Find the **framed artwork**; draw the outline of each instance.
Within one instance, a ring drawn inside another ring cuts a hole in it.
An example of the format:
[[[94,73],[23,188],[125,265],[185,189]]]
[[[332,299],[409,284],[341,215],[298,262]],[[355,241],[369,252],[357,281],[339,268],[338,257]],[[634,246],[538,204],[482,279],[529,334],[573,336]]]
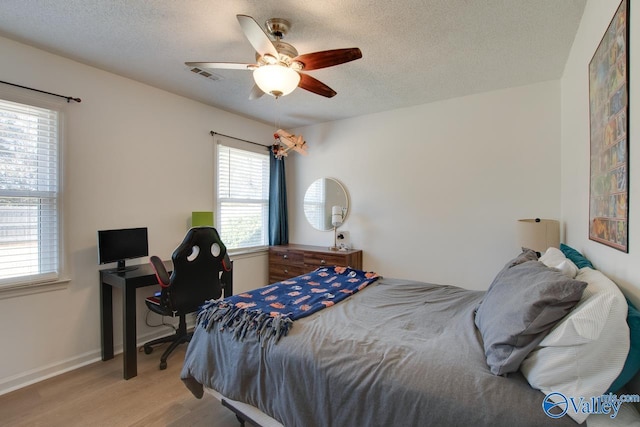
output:
[[[589,227],[589,239],[607,245],[624,252],[628,252],[629,160],[629,72],[629,57],[628,53],[629,41],[629,0],[622,0],[589,65],[590,158]]]

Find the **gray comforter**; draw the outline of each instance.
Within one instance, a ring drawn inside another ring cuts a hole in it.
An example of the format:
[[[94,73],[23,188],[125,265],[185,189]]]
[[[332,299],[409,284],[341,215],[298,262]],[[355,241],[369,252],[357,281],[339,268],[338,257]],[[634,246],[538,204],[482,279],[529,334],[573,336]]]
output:
[[[276,344],[269,342],[263,347],[252,335],[239,342],[229,332],[207,331],[198,327],[188,348],[181,377],[196,397],[202,397],[202,385],[214,389],[229,398],[251,404],[288,427],[339,426],[512,426],[576,425],[569,417],[552,420],[542,410],[543,393],[531,388],[519,372],[503,378],[492,374],[486,364],[481,338],[474,324],[474,312],[484,293],[455,287],[391,279],[382,279],[343,302],[295,322],[289,334]]]

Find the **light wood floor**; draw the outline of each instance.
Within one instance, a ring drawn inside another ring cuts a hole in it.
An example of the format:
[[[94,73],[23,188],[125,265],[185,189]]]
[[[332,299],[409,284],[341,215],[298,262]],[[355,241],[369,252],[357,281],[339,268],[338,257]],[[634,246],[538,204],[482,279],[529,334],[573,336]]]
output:
[[[138,376],[128,380],[122,379],[122,355],[117,355],[113,360],[95,363],[10,393],[0,396],[0,426],[56,427],[61,426],[104,427],[127,426],[195,426],[236,427],[240,425],[231,411],[221,405],[219,401],[207,394],[200,400],[196,399],[183,384],[179,377],[187,345],[182,345],[168,358],[168,368],[163,371],[158,370],[159,359],[164,347],[159,347],[150,355],[138,352]]]

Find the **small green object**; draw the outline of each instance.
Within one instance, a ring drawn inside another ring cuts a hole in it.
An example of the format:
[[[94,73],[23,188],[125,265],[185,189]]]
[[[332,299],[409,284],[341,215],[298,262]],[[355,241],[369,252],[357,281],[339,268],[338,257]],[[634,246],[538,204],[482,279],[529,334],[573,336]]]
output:
[[[196,212],[192,212],[192,227],[203,226],[209,226],[214,227],[214,213],[206,211],[198,211]]]

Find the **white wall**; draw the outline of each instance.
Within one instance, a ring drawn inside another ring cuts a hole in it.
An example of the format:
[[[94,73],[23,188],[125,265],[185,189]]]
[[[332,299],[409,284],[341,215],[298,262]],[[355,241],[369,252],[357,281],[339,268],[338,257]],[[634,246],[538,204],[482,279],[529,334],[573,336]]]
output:
[[[309,143],[309,157],[292,154],[286,164],[292,242],[328,246],[334,241],[332,233],[314,231],[303,218],[302,201],[307,186],[318,177],[335,177],[345,185],[351,198],[351,213],[341,230],[349,230],[353,245],[364,250],[364,267],[388,276],[485,289],[501,266],[516,253],[515,220],[528,217],[562,218],[565,242],[584,252],[601,269],[640,298],[639,232],[634,230],[634,200],[640,200],[638,179],[631,170],[631,219],[630,254],[624,254],[587,239],[589,166],[587,65],[619,1],[589,0],[562,80],[508,89],[298,129]],[[0,57],[12,59],[2,62],[3,79],[84,98],[82,104],[70,106],[65,175],[65,208],[70,284],[66,290],[0,301],[0,338],[5,343],[0,371],[0,392],[42,375],[99,357],[99,306],[95,232],[100,228],[148,225],[152,253],[169,254],[184,233],[189,212],[214,208],[211,129],[256,141],[272,128],[156,89],[0,38]],[[631,81],[631,165],[639,163],[640,151],[632,149],[639,116],[637,82]],[[251,283],[248,272],[266,276],[265,257],[239,258],[249,265],[237,279],[244,284]],[[631,41],[633,71],[637,66],[639,44]],[[632,22],[639,22],[640,9],[632,11]],[[154,332],[140,324],[141,335]],[[138,312],[141,323],[144,312],[141,302]],[[638,39],[632,24],[632,39]],[[116,297],[116,315],[120,308]]]
[[[333,232],[316,232],[305,220],[302,203],[306,189],[315,179],[325,176],[336,178],[344,184],[350,196],[351,210],[346,222],[340,229],[349,231],[353,245],[364,252],[364,267],[388,277],[408,278],[431,282],[452,284],[475,289],[486,289],[498,270],[519,251],[515,238],[516,219],[536,217],[559,219],[560,213],[560,91],[559,80],[455,99],[298,129],[309,144],[309,156],[289,155],[287,176],[291,242],[328,246],[333,244]]]
[[[0,37],[0,57],[2,61],[2,80],[82,98],[81,104],[68,104],[64,164],[64,235],[67,251],[67,275],[71,280],[64,290],[0,300],[0,339],[2,343],[2,362],[0,366],[0,394],[32,380],[100,358],[99,291],[96,240],[96,231],[100,229],[148,226],[150,253],[167,258],[184,236],[191,210],[214,210],[214,146],[209,130],[257,141],[272,133],[271,127],[105,72]],[[267,259],[264,255],[235,258],[235,290],[250,288],[252,283],[265,284]],[[138,292],[138,339],[142,343],[151,335],[167,333],[167,329],[150,329],[145,324],[144,297],[153,292],[153,287]],[[115,346],[121,348],[120,292],[114,291]],[[160,318],[151,316],[151,322],[158,323]]]
[[[637,145],[640,129],[637,125],[640,121],[640,83],[636,77],[640,68],[640,33],[637,28],[640,23],[640,10],[637,3],[631,6],[630,39],[630,114],[629,143],[630,147],[629,212],[629,253],[624,253],[588,239],[589,215],[589,183],[590,169],[589,165],[590,149],[588,87],[588,65],[619,4],[620,0],[589,0],[587,4],[561,81],[562,91],[562,218],[566,243],[582,252],[601,270],[623,287],[634,302],[640,304],[640,217],[638,213],[640,206],[640,150]]]

